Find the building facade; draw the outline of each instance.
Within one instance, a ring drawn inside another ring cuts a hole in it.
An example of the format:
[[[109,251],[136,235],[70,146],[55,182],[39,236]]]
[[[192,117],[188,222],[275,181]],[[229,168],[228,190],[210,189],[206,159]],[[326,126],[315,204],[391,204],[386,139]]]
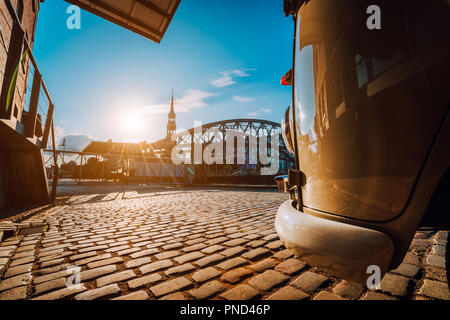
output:
[[[33,55],[34,40],[40,4],[40,0],[5,0],[0,2],[0,128],[0,217],[16,207],[24,207],[49,202],[47,181],[41,149],[47,145],[53,113],[53,104]]]

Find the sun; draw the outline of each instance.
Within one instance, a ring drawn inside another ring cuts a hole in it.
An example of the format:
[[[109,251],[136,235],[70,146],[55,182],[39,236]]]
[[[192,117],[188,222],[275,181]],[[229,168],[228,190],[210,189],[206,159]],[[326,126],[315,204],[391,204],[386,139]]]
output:
[[[139,126],[140,122],[139,118],[137,114],[138,113],[131,111],[133,112],[127,112],[123,113],[122,117],[122,121],[125,129],[130,130],[132,130]]]
[[[120,125],[121,132],[125,135],[134,135],[142,133],[143,127],[143,120],[142,122],[143,117],[140,113],[135,110],[131,109],[129,109],[119,113],[118,120],[118,122]]]

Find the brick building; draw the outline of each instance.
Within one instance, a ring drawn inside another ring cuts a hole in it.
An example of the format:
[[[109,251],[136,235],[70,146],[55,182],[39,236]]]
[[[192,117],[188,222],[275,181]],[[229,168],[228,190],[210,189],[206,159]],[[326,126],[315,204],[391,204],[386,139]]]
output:
[[[6,113],[12,113],[15,119],[21,121],[27,90],[28,77],[30,69],[30,59],[23,55],[26,48],[23,43],[25,38],[32,51],[40,3],[40,0],[10,0],[11,7],[8,9],[7,1],[0,2],[0,30],[1,34],[0,57],[0,69],[1,75],[0,80],[0,84],[2,88],[2,97],[4,88],[9,88],[11,77],[11,72],[15,73],[15,66],[18,58],[23,58],[20,66],[18,70],[16,86],[13,101],[7,112],[3,106],[6,101],[2,101],[2,116],[6,116]],[[11,8],[15,10],[19,23],[14,21],[13,15],[10,11]],[[8,67],[8,57],[11,63]]]
[[[45,203],[49,201],[46,176],[42,161],[42,153],[41,148],[45,147],[49,136],[53,110],[52,102],[44,83],[40,72],[32,53],[40,4],[40,0],[5,0],[0,2],[0,139],[0,218],[16,206],[25,207],[32,204]]]

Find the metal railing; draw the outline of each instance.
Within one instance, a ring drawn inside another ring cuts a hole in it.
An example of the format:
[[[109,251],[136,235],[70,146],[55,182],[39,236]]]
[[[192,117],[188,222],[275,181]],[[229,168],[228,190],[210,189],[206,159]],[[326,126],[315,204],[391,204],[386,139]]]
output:
[[[45,163],[48,174],[60,174],[59,178],[65,178],[82,185],[84,180],[89,182],[96,180],[104,182],[111,181],[158,184],[193,185],[208,185],[221,184],[236,185],[240,184],[255,185],[274,185],[274,176],[268,176],[249,171],[242,170],[246,165],[237,165],[229,169],[227,165],[203,164],[198,165],[184,164],[174,164],[171,158],[162,158],[144,154],[107,153],[84,152],[64,150],[43,150],[46,156]],[[53,176],[52,188],[55,187],[55,177]]]
[[[146,155],[128,154],[120,154],[85,152],[62,150],[44,150],[44,154],[48,156],[45,160],[45,166],[49,173],[54,174],[58,174],[60,170],[64,173],[64,169],[69,163],[71,167],[69,179],[77,180],[77,184],[82,184],[83,180],[97,180],[102,181],[128,179],[132,180],[136,179],[146,182],[170,184],[181,184],[190,182],[188,176],[189,174],[188,165],[175,165],[170,158],[160,158]],[[89,159],[96,159],[95,164],[89,165]],[[59,165],[55,171],[55,163]],[[48,163],[52,163],[51,167]]]
[[[48,90],[43,79],[37,63],[33,55],[31,47],[25,35],[25,32],[15,10],[9,0],[3,0],[12,19],[11,37],[4,77],[4,85],[2,89],[2,107],[1,118],[7,119],[11,119],[15,106],[14,104],[19,76],[21,76],[25,86],[25,91],[23,99],[23,109],[22,116],[20,120],[24,127],[23,135],[32,138],[35,136],[42,139],[36,141],[38,146],[44,149],[47,147],[49,137],[52,127],[54,105]]]
[[[30,89],[29,80],[27,86],[27,96],[25,100],[24,111],[26,115],[25,119],[23,118],[27,137],[32,137],[35,135],[39,137],[42,135],[41,143],[40,147],[44,149],[47,147],[51,128],[52,130],[54,105],[47,88],[42,78],[42,75],[39,70],[36,62],[30,50],[27,51],[27,56],[33,68],[29,68],[28,79],[33,79]],[[42,119],[46,119],[44,123],[42,123]]]
[[[56,196],[57,172],[55,137],[53,118],[54,105],[41,73],[32,52],[32,48],[27,39],[25,30],[10,0],[3,0],[10,16],[12,20],[11,32],[8,49],[5,45],[7,55],[0,98],[0,119],[12,120],[13,115],[22,125],[19,131],[15,126],[15,130],[27,138],[32,138],[36,146],[42,149],[46,149],[49,137],[51,132],[55,164],[55,171],[51,193],[51,198],[54,202]],[[19,86],[18,80],[23,81],[24,87],[24,91],[19,105],[22,110],[20,118],[15,102],[16,95]],[[42,129],[42,123],[45,118],[44,126]],[[29,84],[32,77],[31,88]]]

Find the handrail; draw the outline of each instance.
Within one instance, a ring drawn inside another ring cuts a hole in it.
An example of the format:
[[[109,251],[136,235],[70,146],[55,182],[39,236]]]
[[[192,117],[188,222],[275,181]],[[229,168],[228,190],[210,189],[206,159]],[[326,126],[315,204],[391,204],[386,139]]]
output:
[[[28,54],[33,65],[35,69],[35,73],[36,71],[40,74],[42,74],[40,71],[36,61],[33,55],[30,47],[26,38],[24,38],[26,47],[29,48],[28,53]],[[41,79],[41,85],[44,90],[44,91],[49,102],[49,104],[53,104],[53,102],[43,79]]]
[[[115,153],[105,153],[87,152],[79,151],[59,150],[55,150],[56,155],[57,154],[62,154],[90,156],[114,157],[125,157],[125,154]],[[127,154],[126,157],[131,158],[142,158],[160,160],[172,160],[172,158],[162,157],[151,156],[144,153],[145,154]],[[55,152],[51,149],[44,149],[43,152],[46,153],[53,153]]]
[[[15,10],[14,9],[10,1],[11,0],[4,0],[4,1],[11,16],[14,22],[18,23],[21,29],[24,30]],[[25,49],[29,49],[28,54],[32,63],[35,68],[35,70],[42,74],[39,69],[38,65],[32,53],[32,49],[28,42],[27,38],[25,36],[24,39],[24,43],[26,47]],[[49,93],[45,84],[44,80],[42,80],[42,86],[47,97],[50,103],[52,104],[52,101]]]
[[[45,83],[42,77],[39,77],[39,86],[36,86],[36,89],[31,91],[32,96],[34,90],[38,91],[34,93],[38,95],[41,87],[44,91],[49,103],[46,117],[45,122],[44,132],[42,138],[42,142],[41,147],[46,148],[48,140],[49,135],[53,121],[53,113],[54,105],[49,92]],[[34,68],[34,73],[37,74],[42,75],[34,56],[32,52],[32,48],[29,43],[27,38],[23,36],[23,43],[24,47],[22,52],[28,56]],[[9,0],[3,0],[11,17],[14,23],[16,23],[21,30],[24,30],[15,10],[14,10],[13,6]],[[36,122],[36,118],[30,120],[30,123]],[[29,126],[33,129],[34,129],[34,126]],[[38,101],[35,102],[38,103]]]

